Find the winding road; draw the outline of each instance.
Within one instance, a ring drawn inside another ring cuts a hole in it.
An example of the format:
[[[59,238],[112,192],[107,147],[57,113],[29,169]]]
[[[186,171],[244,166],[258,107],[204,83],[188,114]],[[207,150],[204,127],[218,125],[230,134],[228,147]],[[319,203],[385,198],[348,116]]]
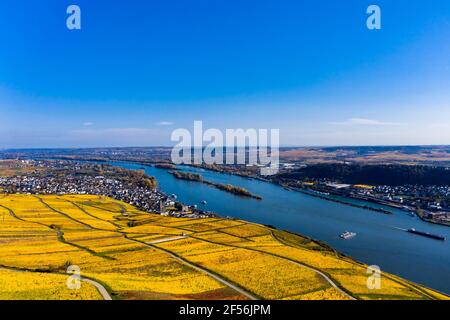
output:
[[[100,293],[104,300],[112,300],[111,296],[103,285],[96,281],[91,279],[81,277],[81,281],[82,281],[94,286],[98,291]],[[15,268],[11,267],[1,267],[0,265],[0,271],[3,270],[18,272],[26,272],[39,273],[32,270],[28,270]],[[49,273],[52,274],[57,274],[62,275],[59,273]]]
[[[225,285],[251,300],[258,300],[260,299],[251,293],[236,285],[214,273],[210,272],[209,270],[192,263],[168,250],[152,245],[155,243],[159,243],[181,239],[188,237],[189,236],[181,236],[179,237],[175,237],[162,239],[151,242],[146,242],[126,237],[128,240],[146,245],[153,248],[164,252],[169,255],[174,259],[179,262],[193,269],[209,276],[213,278],[219,282]]]
[[[85,278],[82,277],[81,280],[92,285],[96,287],[96,288],[102,296],[104,300],[112,300],[111,296],[110,295],[104,286],[99,283],[98,282],[91,279]]]
[[[165,249],[158,247],[154,247],[164,251],[168,254],[173,258],[182,263],[190,267],[211,277],[225,285],[233,289],[243,295],[252,300],[259,300],[259,298],[219,276],[211,272],[207,269],[205,269],[188,261]],[[334,288],[347,297],[352,300],[357,300],[341,288],[328,276],[326,274],[319,270],[288,258],[275,255],[278,257],[286,260],[294,264],[314,272],[322,277]],[[189,237],[190,236],[180,236],[178,237],[174,237],[161,239],[149,242],[136,241],[150,246],[154,244],[178,240]],[[269,253],[259,250],[254,250],[263,253],[267,254]],[[135,240],[133,239],[127,238],[130,240]]]

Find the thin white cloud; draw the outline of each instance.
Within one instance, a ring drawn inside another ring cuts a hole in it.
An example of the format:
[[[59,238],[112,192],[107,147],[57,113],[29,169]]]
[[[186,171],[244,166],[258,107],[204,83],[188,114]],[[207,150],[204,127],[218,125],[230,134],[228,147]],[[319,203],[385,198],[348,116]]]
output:
[[[330,122],[331,125],[350,126],[395,126],[402,125],[402,123],[389,122],[381,121],[373,119],[359,118],[351,118],[344,121],[338,122]]]
[[[161,121],[156,124],[159,126],[170,126],[174,124],[173,122],[167,121]]]
[[[90,134],[91,136],[98,135],[139,135],[150,134],[154,132],[154,130],[146,128],[106,128],[104,129],[88,129],[74,130],[69,133],[73,134],[89,136]]]
[[[92,126],[95,124],[92,122],[87,121],[89,122],[85,122],[84,121],[83,126],[87,127]]]
[[[147,128],[130,127],[126,128],[103,128],[99,129],[87,128],[69,131],[67,134],[67,141],[74,141],[81,145],[86,145],[86,144],[94,146],[97,145],[101,146],[103,145],[126,146],[135,145],[133,146],[141,145],[141,146],[158,144],[162,143],[170,138],[170,134],[161,129],[153,128]]]

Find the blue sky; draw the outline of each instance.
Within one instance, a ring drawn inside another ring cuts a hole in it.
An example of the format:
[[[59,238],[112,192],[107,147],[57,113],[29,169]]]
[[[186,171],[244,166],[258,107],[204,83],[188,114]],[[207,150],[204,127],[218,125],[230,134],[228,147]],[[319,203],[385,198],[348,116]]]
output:
[[[280,128],[281,145],[361,145],[450,144],[450,2],[446,0],[411,1],[401,0],[334,0],[166,0],[162,1],[50,0],[0,0],[0,148],[23,147],[75,147],[171,145],[170,134],[176,128],[192,128],[194,120],[203,120],[205,128]],[[371,4],[380,5],[382,12],[382,30],[372,32],[366,28],[366,8]],[[66,27],[66,8],[73,3],[79,5],[82,13],[82,30],[69,31]]]

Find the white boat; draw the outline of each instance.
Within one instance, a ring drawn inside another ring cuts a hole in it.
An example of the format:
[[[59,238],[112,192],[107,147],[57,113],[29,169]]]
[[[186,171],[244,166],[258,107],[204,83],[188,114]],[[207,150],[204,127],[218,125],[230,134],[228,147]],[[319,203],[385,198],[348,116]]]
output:
[[[343,239],[349,239],[355,237],[357,234],[353,232],[346,231],[339,236]]]
[[[208,203],[204,200],[202,201],[201,202],[202,205],[206,205]]]

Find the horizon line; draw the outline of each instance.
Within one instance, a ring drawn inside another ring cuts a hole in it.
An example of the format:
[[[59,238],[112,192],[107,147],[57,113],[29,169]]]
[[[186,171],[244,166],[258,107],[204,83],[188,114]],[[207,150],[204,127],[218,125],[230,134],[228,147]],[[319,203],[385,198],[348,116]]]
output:
[[[138,149],[149,148],[174,148],[174,146],[160,145],[153,145],[149,146],[108,146],[86,147],[22,147],[4,148],[0,148],[0,152],[8,151],[23,150],[71,150],[94,149],[130,149],[134,148]],[[397,144],[393,145],[385,144],[378,145],[302,145],[289,145],[279,146],[279,148],[350,148],[373,147],[377,148],[390,147],[450,147],[450,144]],[[232,146],[239,148],[253,148],[256,146]],[[229,146],[217,146],[214,148],[226,148]],[[194,149],[199,147],[192,146]],[[201,147],[208,147],[206,145]]]

